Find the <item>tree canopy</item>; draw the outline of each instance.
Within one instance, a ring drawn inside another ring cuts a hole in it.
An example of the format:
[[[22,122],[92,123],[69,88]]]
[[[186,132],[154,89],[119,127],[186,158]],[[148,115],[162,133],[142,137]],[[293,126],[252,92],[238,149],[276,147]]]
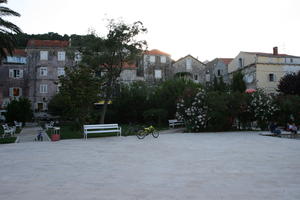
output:
[[[113,20],[111,20],[108,25],[108,34],[103,38],[96,35],[91,35],[87,40],[86,46],[82,48],[83,56],[82,62],[86,65],[91,67],[97,72],[95,73],[101,74],[104,80],[104,84],[102,86],[103,91],[102,96],[104,103],[100,123],[104,123],[107,108],[107,104],[111,99],[114,93],[117,84],[117,80],[125,64],[136,64],[136,59],[143,51],[147,45],[146,41],[142,40],[138,40],[138,36],[142,33],[144,33],[148,30],[143,26],[142,22],[135,22],[132,24],[126,24],[123,22],[116,22]]]
[[[7,3],[7,0],[0,0],[0,61],[0,63],[2,59],[7,57],[7,54],[13,55],[12,54],[16,44],[15,34],[17,33],[21,33],[22,32],[20,28],[14,24],[4,19],[3,17],[11,16],[15,16],[19,17],[21,15],[20,14],[12,10],[7,7],[1,5],[2,4]]]
[[[234,72],[231,86],[233,91],[238,91],[242,93],[245,92],[246,88],[246,85],[243,79],[243,74],[239,71],[235,73]]]
[[[295,73],[286,74],[284,77],[282,77],[279,83],[278,87],[278,91],[286,95],[300,95],[300,70],[297,74]]]

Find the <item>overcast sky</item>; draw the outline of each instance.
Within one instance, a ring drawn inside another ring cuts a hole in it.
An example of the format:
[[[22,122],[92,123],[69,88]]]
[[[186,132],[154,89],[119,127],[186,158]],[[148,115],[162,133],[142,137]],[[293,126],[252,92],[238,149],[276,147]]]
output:
[[[234,57],[241,51],[270,52],[274,46],[279,46],[279,53],[285,53],[300,56],[300,0],[154,0],[150,1],[138,0],[86,0],[82,1],[76,0],[8,0],[7,6],[21,14],[21,18],[8,18],[19,26],[24,32],[32,34],[55,32],[62,34],[87,34],[89,29],[94,29],[100,35],[105,35],[107,22],[105,19],[116,19],[121,18],[127,23],[141,20],[148,29],[148,33],[143,38],[147,40],[149,49],[155,48],[170,54],[175,60],[188,54],[197,57],[200,61],[211,60],[217,57]]]

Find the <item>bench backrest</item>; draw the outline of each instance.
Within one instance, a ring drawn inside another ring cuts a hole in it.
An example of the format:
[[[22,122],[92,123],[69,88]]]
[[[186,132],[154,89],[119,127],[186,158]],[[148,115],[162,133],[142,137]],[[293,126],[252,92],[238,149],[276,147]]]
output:
[[[118,130],[117,131],[120,129],[118,124],[94,124],[92,125],[84,125],[84,132],[87,133],[96,133],[97,131],[98,130],[102,132],[103,132],[107,131],[112,130],[112,131],[109,132],[111,132],[114,130]]]
[[[5,130],[9,130],[9,128],[7,124],[3,124],[5,125],[2,125],[3,129]]]

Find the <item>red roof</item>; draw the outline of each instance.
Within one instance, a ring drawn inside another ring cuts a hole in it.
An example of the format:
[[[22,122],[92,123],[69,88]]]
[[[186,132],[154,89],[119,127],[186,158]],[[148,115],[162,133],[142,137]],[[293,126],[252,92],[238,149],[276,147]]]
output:
[[[145,54],[150,55],[161,55],[170,56],[170,54],[163,52],[157,49],[152,49],[154,50],[146,51]]]
[[[26,57],[26,53],[24,49],[14,49],[12,53],[13,53],[13,56],[21,56]],[[7,54],[7,56],[10,56],[7,50],[5,48],[5,50]]]
[[[222,61],[227,65],[234,59],[232,58],[218,58]]]
[[[29,40],[27,44],[27,47],[66,47],[70,44],[69,43],[68,41],[52,40]]]

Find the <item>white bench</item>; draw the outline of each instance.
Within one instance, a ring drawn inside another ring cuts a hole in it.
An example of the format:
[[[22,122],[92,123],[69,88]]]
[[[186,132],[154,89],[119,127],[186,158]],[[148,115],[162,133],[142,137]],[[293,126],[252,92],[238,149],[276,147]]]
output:
[[[53,129],[54,125],[54,121],[49,122],[51,123],[46,123],[45,126],[46,130],[51,129]]]
[[[3,139],[4,138],[6,134],[10,134],[12,137],[15,133],[16,129],[16,127],[10,127],[6,124],[2,125],[4,131],[3,135]]]
[[[183,121],[179,121],[176,119],[172,119],[167,121],[169,122],[169,127],[175,128],[175,126],[183,126],[184,124],[184,122]]]
[[[117,136],[121,136],[121,126],[120,128],[118,124],[96,124],[92,125],[85,125],[83,126],[84,132],[84,138],[87,139],[87,135],[89,134],[96,133],[117,133]]]
[[[20,122],[14,121],[14,123],[16,127],[17,128],[21,129],[22,127],[22,122]]]

